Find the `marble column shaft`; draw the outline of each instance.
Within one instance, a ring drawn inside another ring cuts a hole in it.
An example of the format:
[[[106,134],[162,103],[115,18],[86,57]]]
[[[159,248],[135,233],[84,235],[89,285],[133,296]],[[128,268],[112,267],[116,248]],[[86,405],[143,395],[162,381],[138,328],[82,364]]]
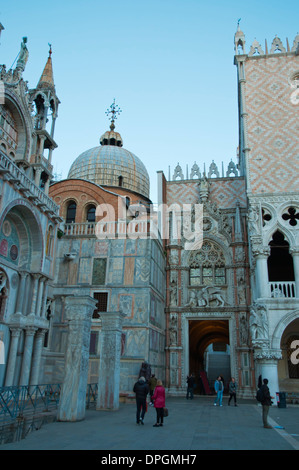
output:
[[[34,338],[37,328],[33,327],[27,327],[25,330],[25,341],[22,361],[22,365],[20,378],[19,383],[20,386],[26,386],[29,384],[29,380],[31,367],[32,358],[32,354]]]
[[[21,310],[23,310],[25,293],[26,281],[28,274],[29,273],[24,272],[20,272],[20,279],[18,291],[17,295],[16,312],[17,313],[22,314],[26,313]]]
[[[16,362],[17,353],[20,334],[22,330],[20,329],[22,328],[11,328],[11,334],[10,347],[6,372],[5,386],[10,386],[14,385],[13,381],[14,377]]]
[[[41,275],[37,274],[33,274],[33,279],[32,296],[31,303],[30,314],[31,314],[35,315],[37,300],[38,290],[39,276]]]
[[[98,389],[97,410],[117,410],[119,407],[119,394],[120,372],[121,340],[122,326],[123,320],[126,315],[120,312],[101,312],[101,318],[102,324],[101,335],[99,376]]]
[[[43,329],[42,330],[38,330],[35,336],[33,352],[33,356],[31,370],[30,385],[38,385],[39,383],[39,376],[41,359],[42,353],[43,343],[45,335],[45,333],[47,330]]]
[[[66,318],[68,321],[68,333],[67,348],[65,356],[65,374],[62,387],[58,411],[58,421],[79,421],[85,418],[87,384],[88,376],[90,335],[91,327],[91,318],[97,301],[89,296],[71,296],[65,298],[65,306]]]

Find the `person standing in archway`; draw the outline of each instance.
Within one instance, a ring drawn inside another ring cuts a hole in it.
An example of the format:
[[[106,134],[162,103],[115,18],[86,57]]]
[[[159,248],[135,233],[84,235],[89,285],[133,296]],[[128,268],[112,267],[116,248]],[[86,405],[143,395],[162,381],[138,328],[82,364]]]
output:
[[[214,406],[216,406],[219,401],[219,406],[222,406],[223,393],[224,389],[224,384],[223,384],[221,376],[218,376],[218,377],[215,382],[214,387],[215,391],[217,395],[215,400],[214,402]]]
[[[186,399],[188,399],[190,394],[190,399],[193,399],[193,395],[195,380],[193,375],[191,372],[190,376],[187,377],[187,392]]]
[[[237,384],[234,377],[232,377],[230,382],[229,385],[229,397],[228,404],[229,406],[232,399],[233,398],[234,400],[234,405],[237,406],[236,400]]]

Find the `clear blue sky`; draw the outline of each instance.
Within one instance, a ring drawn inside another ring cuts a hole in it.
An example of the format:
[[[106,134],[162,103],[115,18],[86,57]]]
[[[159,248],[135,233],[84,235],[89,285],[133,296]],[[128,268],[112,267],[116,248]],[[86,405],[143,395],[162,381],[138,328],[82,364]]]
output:
[[[29,60],[24,75],[31,89],[36,86],[48,56],[48,43],[52,43],[54,76],[57,94],[61,101],[55,135],[58,147],[53,154],[54,170],[65,178],[72,163],[80,153],[99,144],[99,138],[110,126],[105,112],[115,98],[122,111],[116,123],[116,129],[122,136],[125,148],[137,155],[147,167],[151,181],[151,199],[156,202],[156,171],[163,170],[167,178],[169,164],[172,175],[177,162],[181,164],[184,174],[196,161],[202,171],[204,161],[207,167],[213,160],[221,167],[222,160],[226,166],[232,158],[235,162],[238,142],[237,97],[237,77],[234,63],[234,37],[239,17],[241,28],[246,37],[246,52],[256,38],[264,48],[266,38],[269,46],[277,33],[285,46],[287,37],[291,47],[299,28],[298,20],[299,14],[298,0],[239,2],[241,1],[164,0],[66,1],[12,1],[3,3],[0,8],[0,21],[5,28],[1,36],[0,61],[10,67],[18,54],[23,35],[28,37]]]

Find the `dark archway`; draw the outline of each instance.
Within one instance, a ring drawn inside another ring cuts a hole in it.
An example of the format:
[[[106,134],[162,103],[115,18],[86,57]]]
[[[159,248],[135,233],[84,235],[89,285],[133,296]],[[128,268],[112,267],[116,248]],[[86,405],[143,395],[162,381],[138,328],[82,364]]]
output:
[[[289,252],[289,243],[285,239],[284,235],[280,231],[276,231],[273,235],[272,239],[269,244],[271,250],[270,255],[268,259],[268,270],[269,282],[281,281],[280,282],[294,281],[294,275],[293,260],[291,255]]]
[[[199,378],[199,371],[205,371],[209,382],[212,387],[215,378],[213,372],[209,377],[209,371],[205,370],[205,353],[207,349],[211,344],[215,345],[214,349],[221,350],[223,345],[229,345],[229,320],[191,320],[189,323],[189,371],[195,374],[198,386],[195,392],[204,393],[201,386],[201,382]],[[223,372],[219,370],[218,374],[222,374]]]

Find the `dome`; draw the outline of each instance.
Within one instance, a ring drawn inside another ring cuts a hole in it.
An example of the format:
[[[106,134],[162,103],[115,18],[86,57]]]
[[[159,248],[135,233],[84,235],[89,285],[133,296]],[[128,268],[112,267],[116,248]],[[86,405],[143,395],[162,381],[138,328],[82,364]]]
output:
[[[149,178],[148,173],[144,165],[139,158],[129,151],[123,148],[120,143],[121,138],[118,133],[116,140],[109,131],[103,135],[101,139],[102,145],[88,150],[79,155],[70,168],[68,176],[69,179],[84,179],[103,186],[108,186],[121,187],[136,192],[141,195],[149,198]],[[113,145],[109,145],[111,142],[107,133],[113,140]]]

